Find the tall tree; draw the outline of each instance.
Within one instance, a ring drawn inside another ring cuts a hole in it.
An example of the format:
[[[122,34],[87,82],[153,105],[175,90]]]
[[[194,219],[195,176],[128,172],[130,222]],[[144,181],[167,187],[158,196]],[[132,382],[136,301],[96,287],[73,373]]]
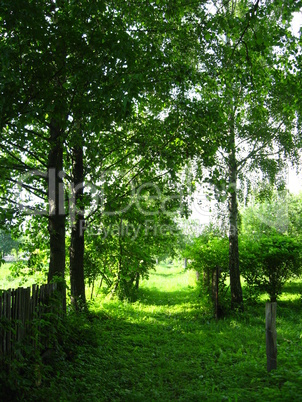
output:
[[[79,282],[72,289],[74,299],[80,297],[84,299],[83,268],[83,239],[79,238],[79,223],[84,216],[84,207],[81,181],[86,177],[94,179],[98,176],[99,151],[107,156],[118,150],[126,155],[128,146],[135,142],[126,143],[118,130],[112,128],[143,111],[148,114],[152,108],[154,117],[162,111],[176,83],[185,82],[186,61],[192,56],[183,57],[181,40],[187,32],[184,22],[188,6],[179,2],[161,2],[141,4],[118,2],[88,1],[82,4],[69,1],[39,1],[29,3],[19,0],[12,5],[4,5],[1,11],[3,24],[0,32],[5,40],[0,44],[4,57],[1,87],[1,113],[2,159],[4,168],[13,167],[7,176],[12,186],[6,186],[4,199],[16,204],[16,172],[22,172],[21,187],[41,198],[41,210],[47,199],[48,209],[46,215],[49,225],[50,251],[49,282],[56,276],[65,277],[65,217],[63,184],[75,179],[74,188],[78,188],[74,195],[74,217],[71,234],[71,276]],[[152,137],[152,128],[145,139],[141,129],[136,142],[140,155],[149,155],[151,146],[144,146],[150,142],[156,147],[156,157],[167,161],[173,170],[171,142],[177,137],[168,134],[161,141],[159,131],[157,139],[163,143],[159,147]],[[159,118],[151,117],[148,124],[159,126]],[[137,156],[132,154],[131,163],[135,164]],[[121,165],[124,155],[116,162]],[[63,179],[63,168],[67,173]]]
[[[242,290],[240,280],[238,240],[238,181],[247,177],[249,171],[255,170],[273,180],[289,158],[298,160],[299,136],[295,130],[295,108],[298,98],[285,90],[292,73],[289,67],[290,56],[296,43],[289,30],[292,11],[298,10],[293,2],[286,9],[273,2],[229,1],[212,3],[214,10],[208,34],[209,41],[200,55],[200,75],[204,84],[195,85],[196,101],[203,109],[207,108],[216,119],[205,127],[217,145],[217,152],[209,153],[214,167],[210,169],[208,180],[216,186],[216,192],[228,200],[229,240],[229,261],[231,292],[232,308],[243,308]]]

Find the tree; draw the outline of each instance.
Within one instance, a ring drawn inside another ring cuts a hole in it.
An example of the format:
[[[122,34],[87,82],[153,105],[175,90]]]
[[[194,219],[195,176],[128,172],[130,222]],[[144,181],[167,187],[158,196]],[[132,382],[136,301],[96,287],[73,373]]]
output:
[[[174,9],[166,2],[155,7],[151,4],[136,6],[136,13],[123,2],[94,2],[76,3],[69,1],[52,1],[29,3],[19,0],[11,7],[5,4],[1,10],[3,23],[1,30],[4,40],[1,44],[6,63],[2,72],[1,101],[2,168],[11,172],[5,174],[8,181],[3,192],[3,202],[10,202],[15,215],[22,215],[17,209],[20,203],[16,194],[16,184],[34,195],[35,206],[31,201],[29,209],[43,212],[48,221],[50,245],[49,282],[58,276],[65,278],[65,249],[66,225],[64,185],[75,179],[71,209],[73,213],[70,256],[73,297],[84,299],[83,266],[84,238],[80,239],[79,222],[83,220],[85,208],[81,186],[85,177],[96,178],[99,171],[95,170],[100,160],[98,149],[110,156],[116,148],[123,151],[129,146],[120,135],[118,126],[136,115],[149,114],[148,123],[150,127],[147,138],[143,138],[143,126],[136,138],[136,148],[142,156],[148,155],[150,162],[149,148],[144,145],[152,140],[152,128],[160,126],[158,115],[164,108],[164,100],[171,99],[170,92],[175,82],[185,82],[182,69],[190,58],[184,58],[179,49],[183,47],[181,41],[188,31],[182,22],[188,6],[177,3],[178,8]],[[169,146],[176,136],[170,135],[160,145],[156,142],[156,157],[171,163],[175,155],[174,148]],[[123,156],[117,159],[118,165],[124,160]],[[36,201],[37,195],[41,200],[39,207]],[[21,179],[16,179],[16,173],[21,173]],[[171,37],[176,40],[171,47]],[[48,210],[44,211],[47,199]],[[177,158],[178,165],[181,158],[180,154]],[[161,161],[161,167],[167,165]],[[175,169],[175,163],[169,169]]]
[[[218,145],[218,151],[213,156],[213,168],[209,170],[208,182],[214,184],[220,200],[228,199],[229,241],[229,261],[232,307],[243,309],[243,303],[239,265],[238,232],[238,180],[246,178],[247,172],[255,170],[266,176],[272,181],[288,159],[297,160],[300,143],[299,136],[295,129],[296,120],[295,114],[297,99],[294,93],[292,97],[285,89],[291,79],[290,62],[290,55],[296,44],[289,31],[291,12],[295,10],[295,5],[291,4],[291,10],[281,9],[270,1],[265,3],[244,1],[216,2],[216,13],[213,19],[213,29],[209,34],[211,38],[211,46],[207,51],[207,59],[201,54],[201,66],[202,76],[207,84],[196,88],[200,98],[199,104],[213,104],[213,96],[215,100],[217,121],[213,124],[218,135],[214,137]],[[275,50],[282,47],[282,56]]]
[[[86,262],[86,277],[94,281],[99,275],[103,278],[109,290],[121,298],[132,298],[139,283],[139,278],[147,277],[149,270],[154,267],[155,257],[176,248],[179,229],[175,221],[175,216],[180,209],[181,197],[179,193],[181,185],[176,186],[165,173],[156,177],[153,171],[157,167],[148,163],[148,167],[144,166],[142,171],[140,163],[129,172],[116,170],[113,177],[112,172],[108,172],[108,177],[104,180],[102,192],[104,198],[103,209],[100,205],[94,212],[90,219],[86,218],[86,245],[89,258]],[[129,180],[132,184],[129,192]]]
[[[287,235],[293,238],[299,239],[301,236],[301,231],[302,227],[301,216],[302,207],[301,202],[301,194],[292,194],[288,192],[288,190],[277,191],[276,188],[269,186],[270,187],[265,186],[255,191],[246,207],[242,209],[241,213],[242,217],[242,234],[256,236],[260,237],[264,234],[268,235],[277,233]]]
[[[193,244],[187,246],[186,252],[186,256],[192,260],[191,267],[197,271],[203,274],[204,278],[205,285],[209,287],[210,273],[215,269],[217,265],[221,271],[226,272],[228,271],[228,263],[227,240],[226,238],[217,233],[211,232],[205,232],[200,236],[194,239]]]
[[[3,230],[0,230],[0,247],[1,257],[3,257],[7,254],[8,254],[14,249],[18,250],[19,244],[19,242],[11,237],[11,234]]]
[[[240,244],[240,262],[242,269],[242,273],[248,285],[248,289],[257,295],[257,291],[265,291],[269,293],[272,302],[276,301],[279,294],[281,294],[284,283],[292,277],[301,275],[301,252],[300,241],[301,229],[299,219],[300,200],[302,196],[290,194],[288,191],[277,192],[273,187],[264,187],[254,194],[255,202],[247,206],[242,212],[242,224]]]
[[[228,238],[223,236],[217,231],[212,231],[212,227],[208,227],[200,236],[194,239],[193,243],[187,246],[185,252],[185,256],[191,260],[189,267],[194,269],[198,274],[202,274],[203,289],[214,304],[215,314],[216,318],[220,318],[223,314],[223,301],[225,294],[225,280],[228,273]]]

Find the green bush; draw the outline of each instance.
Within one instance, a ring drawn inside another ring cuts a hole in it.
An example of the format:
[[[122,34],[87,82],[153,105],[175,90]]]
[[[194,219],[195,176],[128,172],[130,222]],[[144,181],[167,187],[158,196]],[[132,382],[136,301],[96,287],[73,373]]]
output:
[[[208,294],[209,298],[214,300],[213,285],[213,275],[218,268],[219,275],[218,290],[219,295],[218,298],[219,307],[218,305],[219,314],[223,315],[226,308],[226,301],[225,297],[226,293],[226,287],[225,282],[229,270],[228,266],[229,262],[228,251],[228,239],[217,234],[207,232],[194,240],[192,244],[188,245],[183,256],[191,260],[189,268],[194,270],[200,274],[201,280],[200,282],[204,293]]]
[[[269,236],[263,236],[256,239],[252,237],[244,236],[240,238],[240,265],[241,273],[246,281],[250,291],[264,291],[268,293],[271,301],[275,301],[282,292],[283,287],[286,281],[295,276],[299,276],[302,272],[301,267],[301,257],[302,247],[298,241],[285,235],[277,234],[272,234]]]

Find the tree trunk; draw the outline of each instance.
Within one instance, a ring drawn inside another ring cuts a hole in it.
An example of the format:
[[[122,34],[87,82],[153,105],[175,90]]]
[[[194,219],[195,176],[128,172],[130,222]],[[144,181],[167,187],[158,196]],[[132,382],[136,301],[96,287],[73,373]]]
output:
[[[70,260],[70,272],[71,294],[71,301],[75,308],[78,309],[86,303],[84,273],[84,228],[85,224],[84,215],[83,192],[84,171],[83,166],[83,146],[78,145],[73,148],[73,155],[74,159],[73,166],[73,178],[71,203],[70,207],[71,229]]]
[[[136,273],[135,284],[135,289],[139,289],[139,283],[140,277],[139,273]]]
[[[209,290],[210,282],[210,272],[209,268],[204,268],[203,273],[203,286],[207,291]],[[199,278],[198,276],[198,278],[197,281]],[[197,270],[196,272],[198,272]]]
[[[243,311],[243,301],[241,284],[240,280],[239,261],[238,236],[238,215],[237,192],[237,163],[236,158],[234,125],[232,122],[230,133],[230,143],[229,166],[229,189],[230,193],[229,198],[229,265],[230,277],[231,299],[231,305],[232,309],[238,309]]]
[[[64,193],[62,177],[63,163],[63,150],[62,131],[57,123],[53,119],[50,124],[50,146],[51,146],[48,158],[48,191],[49,213],[49,223],[48,227],[50,238],[50,254],[48,278],[48,282],[52,281],[56,276],[64,279],[65,275],[65,221],[64,198]]]

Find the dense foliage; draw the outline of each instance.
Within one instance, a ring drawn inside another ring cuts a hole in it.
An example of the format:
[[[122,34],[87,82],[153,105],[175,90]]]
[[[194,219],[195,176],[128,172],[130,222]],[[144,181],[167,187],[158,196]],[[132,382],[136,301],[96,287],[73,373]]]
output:
[[[10,232],[2,229],[1,231],[0,229],[0,253],[1,257],[2,257],[12,252],[12,250],[18,251],[19,246],[19,242],[13,239]]]
[[[264,235],[259,238],[251,237],[243,237],[240,242],[240,257],[241,271],[243,276],[246,281],[248,286],[268,293],[272,302],[276,301],[277,297],[281,294],[286,281],[302,274],[302,248],[300,242],[285,235],[276,234],[268,236]]]
[[[26,2],[19,0],[13,3],[1,2],[1,86],[0,121],[1,137],[0,160],[1,180],[0,193],[1,221],[24,231],[27,226],[31,235],[32,251],[43,247],[49,259],[48,280],[70,274],[72,300],[85,299],[85,279],[84,264],[87,251],[93,249],[95,241],[82,234],[83,227],[108,227],[107,211],[116,213],[114,225],[121,221],[137,224],[136,211],[132,217],[122,211],[139,195],[132,191],[144,183],[157,183],[162,197],[168,197],[171,202],[165,202],[164,209],[175,212],[175,197],[182,197],[184,205],[194,187],[194,180],[181,180],[180,170],[192,162],[195,179],[213,183],[219,196],[229,198],[229,262],[232,304],[242,305],[238,251],[237,181],[253,169],[260,170],[272,180],[288,159],[297,160],[300,145],[299,128],[300,114],[298,69],[299,63],[299,42],[289,29],[293,14],[300,9],[301,3],[290,1],[284,8],[277,2],[242,1],[190,2],[172,0],[151,2],[97,1],[91,2],[51,1]],[[146,239],[146,257],[138,259],[149,261],[159,253],[152,254],[161,239],[152,242]],[[104,245],[100,239],[97,249],[112,250],[112,244]],[[153,264],[140,265],[135,271],[146,272]],[[43,244],[34,244],[39,232],[43,233]],[[152,203],[153,191],[145,191],[145,196]],[[162,226],[164,218],[159,207],[158,220]]]
[[[242,270],[242,274],[246,281],[249,288],[250,296],[255,296],[260,291],[265,291],[269,294],[272,301],[275,301],[277,297],[281,294],[284,283],[291,278],[301,275],[302,262],[301,257],[301,236],[300,213],[301,195],[293,195],[285,191],[276,192],[271,187],[270,191],[258,192],[252,203],[242,211],[242,233],[240,237],[240,263]]]
[[[299,220],[301,205],[301,195],[292,195],[285,191],[277,192],[271,189],[264,198],[258,194],[249,205],[241,210],[241,224],[239,238],[240,271],[245,283],[245,293],[248,298],[256,299],[261,293],[266,292],[270,297],[271,301],[275,301],[282,292],[285,282],[301,275],[302,271],[301,225]],[[203,233],[187,245],[184,255],[191,260],[189,267],[201,273],[205,288],[209,287],[209,278],[217,266],[228,276],[228,240],[212,225],[205,229]]]
[[[70,298],[66,315],[51,314],[38,317],[30,341],[16,345],[17,356],[0,359],[0,400],[87,400],[91,401],[192,400],[301,400],[301,326],[296,319],[301,303],[296,291],[291,307],[282,298],[287,282],[301,276],[302,198],[271,190],[284,188],[283,171],[289,161],[298,166],[302,144],[301,72],[302,68],[301,33],[293,33],[291,25],[294,14],[302,9],[302,1],[218,0],[189,1],[185,0],[126,1],[122,0],[16,0],[0,2],[0,257],[17,247],[26,257],[9,267],[1,266],[7,288],[33,281],[58,281],[61,293],[67,287]],[[237,312],[244,310],[243,298],[249,291],[254,296],[268,292],[271,301],[281,301],[281,372],[266,375],[263,363],[264,351],[262,318],[263,306],[257,303],[241,317]],[[223,209],[228,228],[223,234],[212,226],[196,236],[182,231],[181,219],[189,215],[191,198],[197,186],[206,182]],[[199,274],[203,293],[196,288],[191,271],[163,266],[153,273],[156,260],[178,254],[188,258],[190,267]],[[204,294],[218,305],[227,294],[227,304],[234,310],[221,321],[214,322]],[[49,347],[44,350],[38,341],[45,337]],[[88,290],[97,299],[87,303]],[[245,209],[239,204],[245,198]]]
[[[226,299],[227,289],[226,282],[226,278],[229,277],[229,257],[228,248],[229,250],[228,238],[219,235],[219,232],[212,232],[210,227],[207,231],[206,229],[203,234],[193,240],[191,244],[187,245],[182,255],[189,260],[189,269],[195,269],[199,281],[199,285],[201,288],[201,294],[207,295],[210,302],[214,307],[215,314],[217,317],[222,317],[225,313],[228,306]]]

